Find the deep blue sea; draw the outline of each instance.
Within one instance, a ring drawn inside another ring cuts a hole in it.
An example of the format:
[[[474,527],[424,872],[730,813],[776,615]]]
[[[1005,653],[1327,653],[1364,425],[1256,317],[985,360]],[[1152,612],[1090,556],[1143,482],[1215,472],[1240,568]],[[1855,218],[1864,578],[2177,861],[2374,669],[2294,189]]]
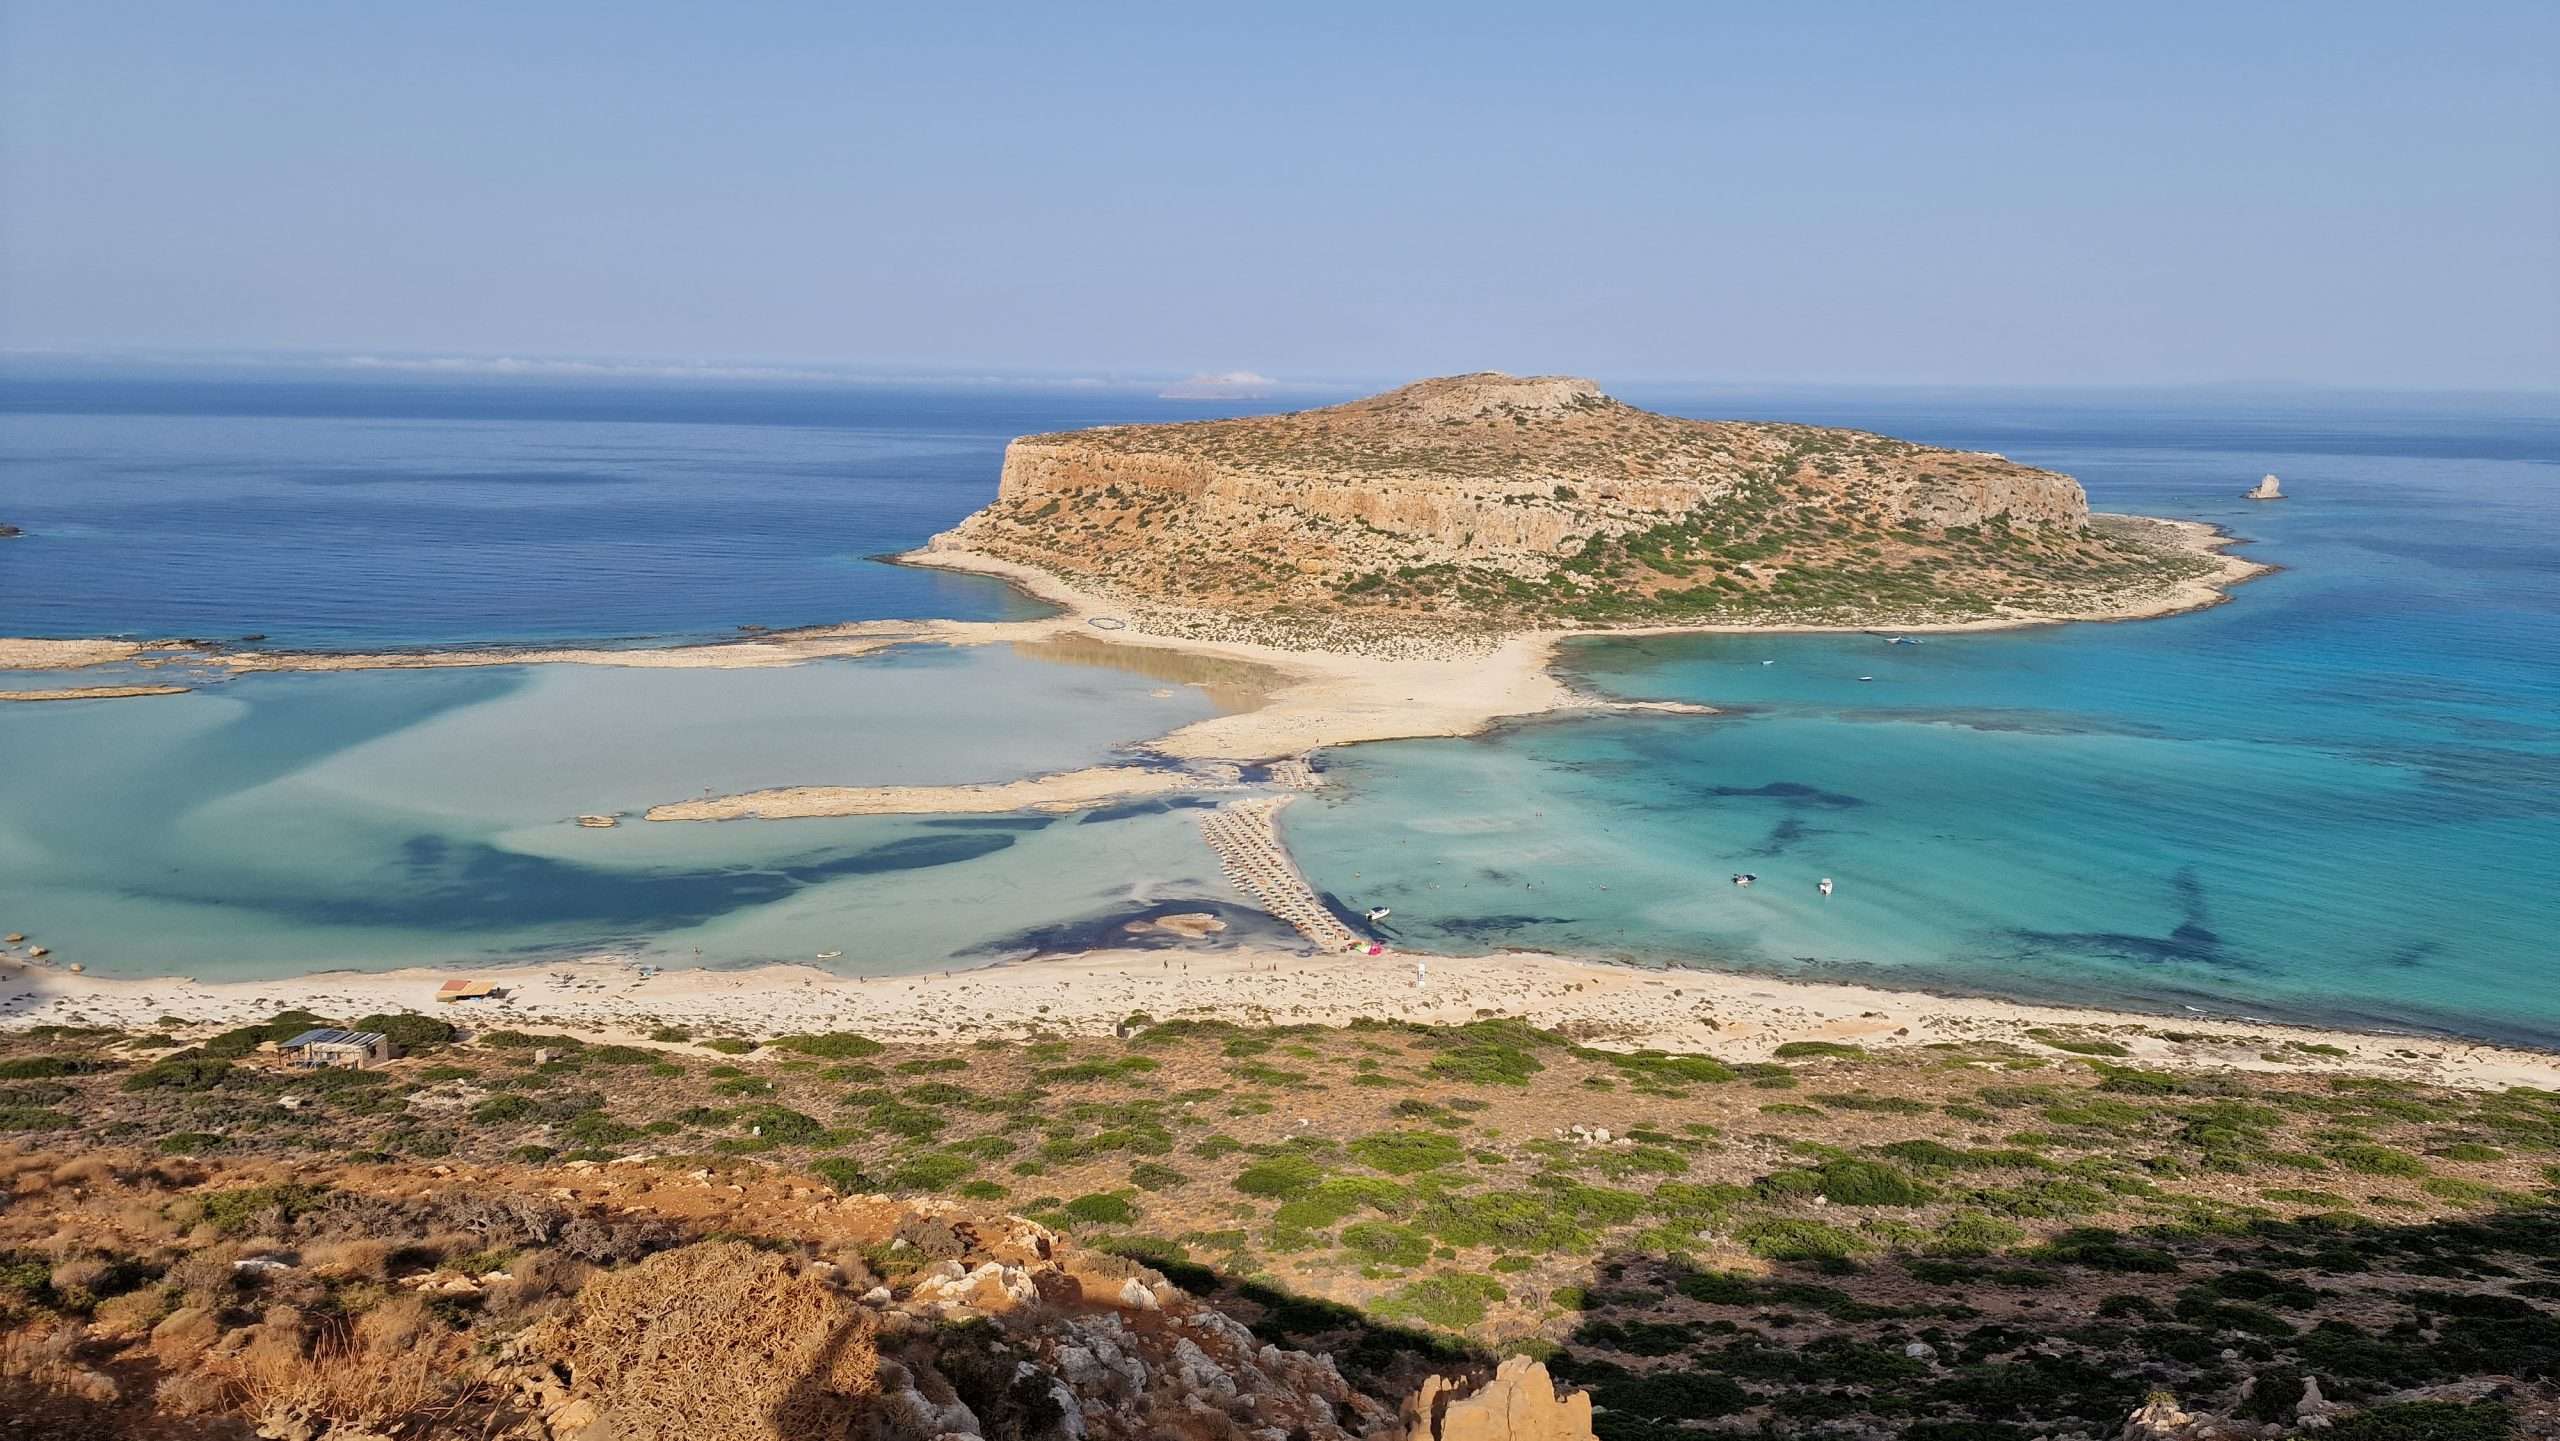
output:
[[[1564,666],[1594,690],[1717,705],[1723,715],[1582,717],[1332,753],[1329,786],[1286,816],[1309,874],[1349,905],[1390,904],[1400,945],[1449,951],[1521,946],[2147,1007],[2434,1028],[2560,1045],[2560,404],[2544,399],[2242,393],[1660,392],[1622,386],[1624,399],[1686,414],[1838,423],[2008,455],[2080,476],[2098,506],[2223,523],[2281,571],[2211,611],[2161,621],[1955,636],[1899,647],[1865,635],[1599,639],[1569,645]],[[1181,907],[1243,912],[1179,811],[1147,805],[1071,818],[914,818],[580,830],[573,815],[747,785],[996,778],[1099,758],[1204,710],[1197,692],[1028,655],[916,652],[792,671],[638,674],[581,668],[251,677],[155,700],[0,706],[0,928],[29,930],[102,973],[237,975],[615,950],[722,962],[842,953],[846,970],[921,970],[1113,933],[1128,916]],[[0,634],[241,636],[323,647],[688,636],[869,617],[1030,613],[1005,587],[866,560],[914,545],[989,497],[1004,440],[1036,429],[1237,412],[1113,391],[19,378],[0,380],[0,518],[31,533],[0,545]],[[2295,499],[2252,506],[2237,493],[2271,470]]]
[[[1004,444],[1018,434],[1118,420],[1196,418],[1201,406],[1134,396],[786,387],[58,378],[0,378],[0,519],[30,533],[0,552],[0,635],[263,638],[271,647],[338,649],[502,641],[691,638],[846,620],[928,617],[1005,620],[1046,610],[996,581],[873,563],[868,557],[910,549],[988,499]]]

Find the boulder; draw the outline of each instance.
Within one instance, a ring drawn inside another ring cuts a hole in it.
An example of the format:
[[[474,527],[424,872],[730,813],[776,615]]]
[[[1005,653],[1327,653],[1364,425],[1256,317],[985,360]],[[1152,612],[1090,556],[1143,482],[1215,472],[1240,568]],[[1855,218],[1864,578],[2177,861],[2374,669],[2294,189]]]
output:
[[[1521,1356],[1502,1361],[1492,1377],[1461,1395],[1464,1381],[1430,1376],[1401,1410],[1402,1441],[1593,1441],[1592,1406],[1587,1392],[1559,1396],[1544,1364]]]
[[[2258,501],[2271,501],[2285,499],[2278,478],[2272,474],[2265,474],[2253,489],[2245,493],[2243,498]]]

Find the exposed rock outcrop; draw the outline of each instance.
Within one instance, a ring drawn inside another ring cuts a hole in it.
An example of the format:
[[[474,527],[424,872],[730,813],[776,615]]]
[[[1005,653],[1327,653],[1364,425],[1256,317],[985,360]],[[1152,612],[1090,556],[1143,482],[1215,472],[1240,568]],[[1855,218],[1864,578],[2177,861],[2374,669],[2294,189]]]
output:
[[[2243,498],[2258,501],[2271,501],[2285,499],[2278,477],[2270,473],[2263,476],[2256,486],[2244,494]]]
[[[552,1441],[631,1441],[675,1435],[709,1441],[927,1441],[1001,1435],[1033,1441],[1129,1441],[1165,1437],[1229,1441],[1270,1434],[1347,1441],[1393,1425],[1383,1407],[1350,1389],[1329,1359],[1259,1342],[1243,1324],[1194,1300],[1148,1268],[1112,1256],[1063,1250],[1043,1227],[913,1210],[889,1217],[892,1242],[939,1260],[893,1287],[794,1264],[737,1242],[682,1247],[591,1281],[568,1311],[537,1324],[515,1343],[497,1372]]]
[[[1473,1391],[1461,1392],[1459,1383],[1434,1375],[1401,1408],[1402,1441],[1593,1441],[1591,1397],[1579,1392],[1559,1396],[1543,1363],[1515,1356],[1501,1363],[1494,1375]]]

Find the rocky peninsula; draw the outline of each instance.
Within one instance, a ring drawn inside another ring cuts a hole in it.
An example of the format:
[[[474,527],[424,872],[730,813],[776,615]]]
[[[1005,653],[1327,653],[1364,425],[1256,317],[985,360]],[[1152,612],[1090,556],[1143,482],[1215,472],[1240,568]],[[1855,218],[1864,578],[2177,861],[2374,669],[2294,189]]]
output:
[[[1426,380],[1348,404],[1273,416],[1167,425],[1121,425],[1021,438],[1008,448],[996,501],[932,543],[929,555],[976,554],[1035,568],[1133,609],[1154,627],[1328,635],[1596,626],[1912,626],[2118,616],[2192,606],[2196,581],[2239,578],[2197,535],[2159,521],[2093,515],[2076,480],[1990,454],[1944,450],[1863,432],[1787,424],[1683,420],[1622,404],[1586,379],[1478,374]]]

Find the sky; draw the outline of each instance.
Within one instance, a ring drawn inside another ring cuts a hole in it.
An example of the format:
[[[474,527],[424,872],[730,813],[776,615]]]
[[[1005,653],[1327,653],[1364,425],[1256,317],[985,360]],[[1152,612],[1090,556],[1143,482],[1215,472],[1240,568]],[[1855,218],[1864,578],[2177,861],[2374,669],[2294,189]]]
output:
[[[2560,388],[2560,5],[2541,3],[1899,4],[1056,4],[340,3],[0,0],[0,350],[319,353],[455,365],[621,357],[704,368],[847,364],[940,371],[1391,377],[1487,368],[1655,380],[1957,384],[2285,383],[2451,389]]]

